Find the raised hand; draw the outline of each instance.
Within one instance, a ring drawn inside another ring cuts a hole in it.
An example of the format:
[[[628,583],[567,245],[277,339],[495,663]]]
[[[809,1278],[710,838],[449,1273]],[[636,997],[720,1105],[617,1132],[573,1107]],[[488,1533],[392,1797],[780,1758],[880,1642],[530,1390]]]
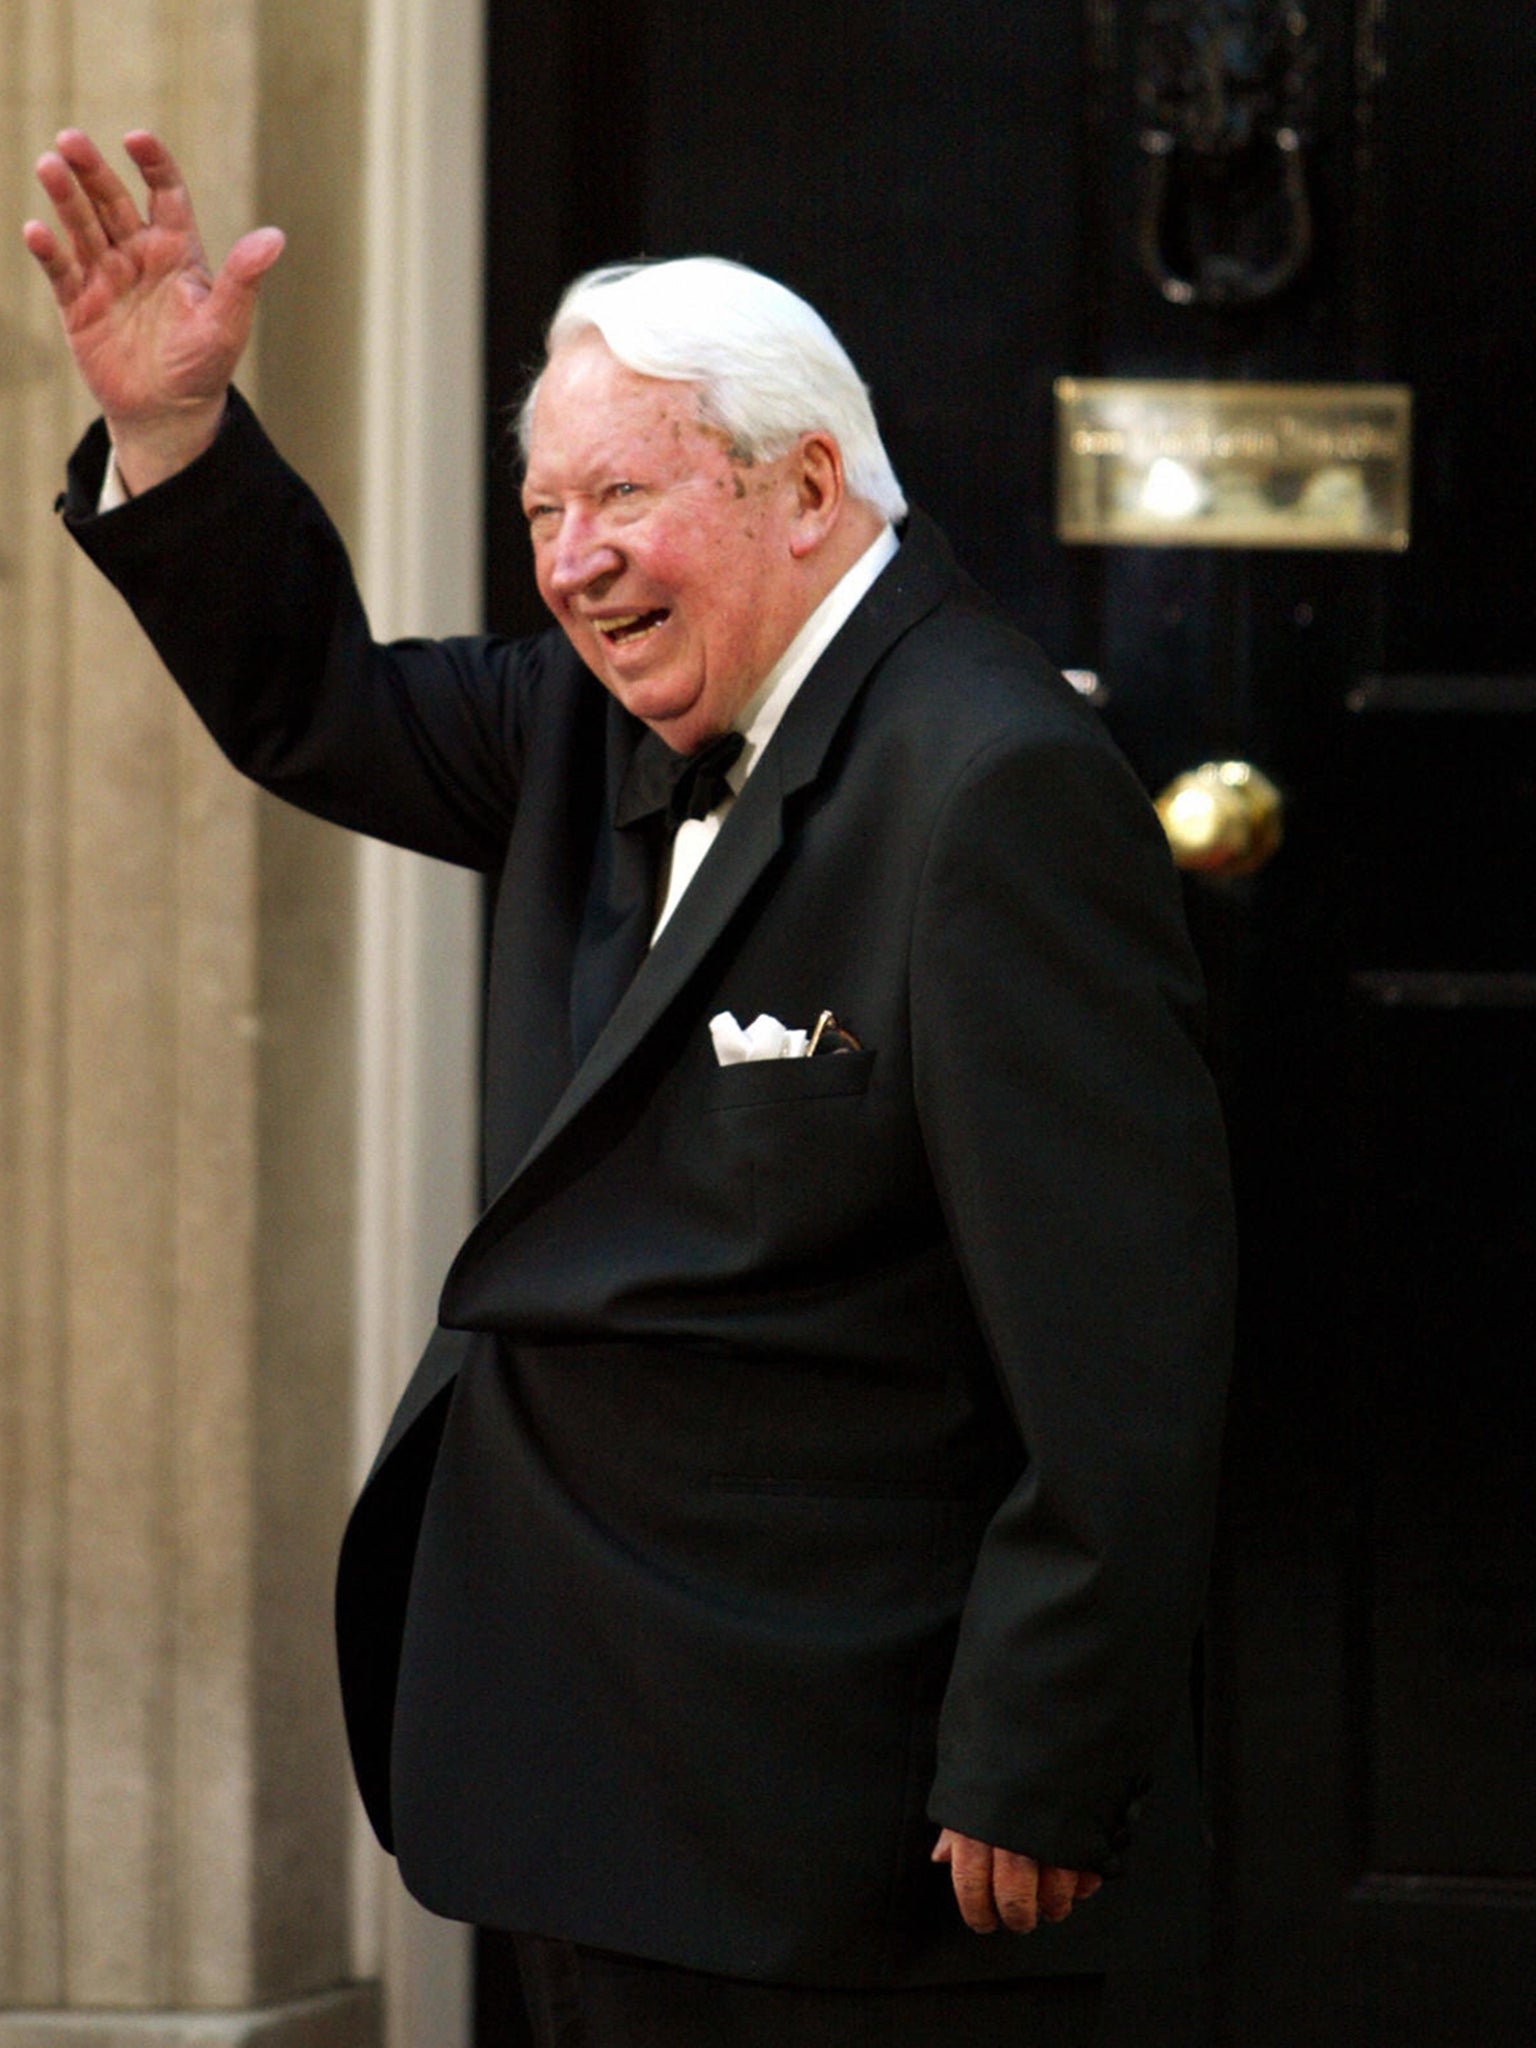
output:
[[[219,427],[230,382],[250,334],[260,281],[282,252],[285,237],[275,228],[259,228],[236,242],[216,275],[207,264],[186,186],[170,152],[155,136],[139,129],[124,142],[147,187],[147,219],[88,135],[67,129],[37,163],[37,176],[57,215],[58,231],[38,219],[26,223],[23,240],[50,280],[70,348],[111,432],[121,475],[131,492],[140,492],[179,470],[209,446]]]

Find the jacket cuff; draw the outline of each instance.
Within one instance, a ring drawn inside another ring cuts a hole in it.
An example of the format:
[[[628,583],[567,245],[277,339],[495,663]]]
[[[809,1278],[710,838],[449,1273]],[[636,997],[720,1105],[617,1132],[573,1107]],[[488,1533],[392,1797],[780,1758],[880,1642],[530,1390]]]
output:
[[[1144,1775],[1129,1783],[1116,1803],[1093,1810],[1031,1810],[1024,1801],[1005,1814],[995,1801],[978,1792],[968,1799],[964,1789],[936,1783],[927,1810],[933,1823],[1056,1867],[1091,1872],[1108,1879],[1122,1875],[1138,1817],[1151,1784]]]
[[[151,515],[174,511],[186,500],[207,489],[209,479],[228,469],[234,446],[253,435],[264,439],[252,409],[232,386],[218,432],[209,447],[182,470],[149,490],[135,494],[113,511],[100,511],[101,494],[111,454],[111,441],[104,421],[98,418],[84,434],[68,460],[65,489],[55,501],[55,510],[63,515],[65,526],[79,537],[98,520],[125,520],[145,517],[144,508],[151,507]]]

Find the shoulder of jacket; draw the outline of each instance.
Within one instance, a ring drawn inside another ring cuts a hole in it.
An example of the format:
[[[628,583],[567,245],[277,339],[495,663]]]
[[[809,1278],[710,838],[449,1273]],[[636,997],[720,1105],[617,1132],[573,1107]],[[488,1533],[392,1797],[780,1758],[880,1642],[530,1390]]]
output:
[[[555,626],[518,638],[491,636],[480,638],[478,645],[485,662],[506,667],[523,702],[525,716],[535,723],[564,722],[606,702],[601,686],[580,661],[563,633]]]
[[[1061,744],[1114,747],[1097,714],[1084,702],[1044,651],[973,587],[964,586],[914,625],[888,653],[871,677],[866,709],[871,724],[894,735],[902,731],[928,750],[935,772],[998,748]]]

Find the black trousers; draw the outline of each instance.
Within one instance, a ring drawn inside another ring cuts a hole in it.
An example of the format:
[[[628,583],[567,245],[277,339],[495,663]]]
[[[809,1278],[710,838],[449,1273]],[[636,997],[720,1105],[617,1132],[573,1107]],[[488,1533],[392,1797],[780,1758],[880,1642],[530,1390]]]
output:
[[[536,2048],[1093,2048],[1104,1980],[1097,1976],[1041,1977],[885,1991],[842,1990],[770,1985],[712,1976],[539,1937],[517,1937],[516,1953]]]

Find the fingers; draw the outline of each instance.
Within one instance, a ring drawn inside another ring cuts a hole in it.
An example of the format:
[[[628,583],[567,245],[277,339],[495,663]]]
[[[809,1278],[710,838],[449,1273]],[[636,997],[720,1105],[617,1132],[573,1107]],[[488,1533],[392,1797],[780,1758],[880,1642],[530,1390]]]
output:
[[[1076,1898],[1077,1873],[1054,1866],[1040,1866],[1038,1873],[1037,1900],[1038,1917],[1042,1921],[1053,1924],[1064,1920],[1070,1913]]]
[[[25,223],[22,232],[25,245],[46,274],[60,307],[67,307],[78,294],[81,279],[78,267],[64,250],[57,237],[43,222],[33,219]]]
[[[168,149],[150,131],[134,130],[125,139],[125,147],[144,179],[148,197],[148,221],[142,216],[129,191],[88,135],[78,129],[65,129],[37,164],[37,175],[72,246],[76,263],[87,270],[112,248],[125,246],[149,224],[186,236],[195,251],[197,239],[195,219],[183,177]]]
[[[990,1846],[963,1835],[954,1835],[951,1840],[948,1858],[956,1901],[965,1924],[977,1933],[994,1933],[1000,1925],[999,1904],[994,1898],[993,1875],[993,1851]]]
[[[1067,1919],[1076,1897],[1076,1873],[1040,1863],[1027,1856],[996,1847],[991,1852],[991,1892],[998,1921],[1012,1933],[1032,1933],[1040,1923],[1055,1924]]]
[[[96,230],[103,242],[119,246],[141,230],[144,224],[138,209],[122,181],[84,131],[67,128],[56,137],[56,151],[71,173],[93,216]]]
[[[178,239],[162,244],[160,260],[209,281],[191,202],[181,170],[169,149],[150,130],[132,130],[125,138],[125,147],[146,185],[148,219],[143,218],[124,184],[83,130],[65,129],[38,162],[35,173],[57,216],[57,230],[36,219],[22,229],[26,246],[47,275],[59,305],[66,310],[105,269],[116,283],[134,273],[118,270],[112,252],[124,249],[127,260],[137,267],[146,259],[125,247],[149,228]],[[212,289],[214,315],[238,335],[248,330],[258,283],[280,256],[285,242],[280,231],[268,227],[246,235],[233,247]]]
[[[195,236],[197,232],[194,213],[185,180],[171,152],[155,135],[145,130],[133,130],[124,137],[124,147],[141,174],[147,188],[149,217],[154,225]]]
[[[996,1931],[1000,1926],[1017,1933],[1031,1933],[1040,1922],[1057,1923],[1068,1918],[1076,1901],[1092,1897],[1103,1881],[1095,1874],[1039,1864],[1035,1859],[944,1829],[933,1852],[933,1861],[948,1865],[957,1902],[965,1924],[980,1934]]]
[[[71,247],[74,261],[81,269],[87,269],[101,260],[112,245],[90,201],[79,184],[69,164],[59,151],[44,152],[35,167],[37,179],[52,204],[58,222]]]

